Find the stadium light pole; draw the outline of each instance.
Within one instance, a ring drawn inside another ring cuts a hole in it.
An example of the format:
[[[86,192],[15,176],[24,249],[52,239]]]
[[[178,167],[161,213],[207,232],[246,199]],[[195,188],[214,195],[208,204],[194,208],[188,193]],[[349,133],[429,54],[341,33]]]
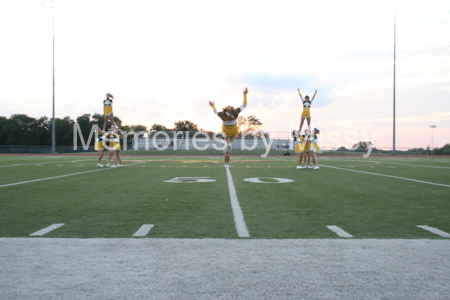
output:
[[[396,101],[396,14],[397,10],[394,10],[394,45],[393,50],[394,48],[393,55],[394,62],[393,67],[393,152],[391,153],[395,154],[396,152]]]
[[[433,131],[435,127],[436,129],[437,125],[430,125],[431,130],[432,132],[431,149],[434,149],[434,136]]]
[[[52,141],[51,152],[49,153],[56,153],[55,146],[55,53],[54,22],[54,0],[49,0],[49,4],[48,7],[53,10],[52,11],[52,55],[53,71],[52,78],[53,76],[52,85],[53,88],[52,93]],[[46,5],[45,4],[46,0],[42,0],[41,4],[45,9]]]
[[[54,0],[52,0],[51,4],[52,14],[52,43],[53,63],[53,105],[52,114],[53,112],[52,121],[52,153],[56,153],[55,148],[55,97],[55,49],[54,28]]]

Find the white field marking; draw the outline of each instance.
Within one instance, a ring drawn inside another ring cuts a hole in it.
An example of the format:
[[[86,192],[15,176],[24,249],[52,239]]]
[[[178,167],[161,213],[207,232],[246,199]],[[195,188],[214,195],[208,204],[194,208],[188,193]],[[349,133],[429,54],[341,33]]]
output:
[[[450,234],[446,232],[440,230],[436,228],[427,226],[428,225],[417,225],[417,227],[421,228],[435,234],[445,238],[450,238]]]
[[[11,186],[29,183],[34,182],[61,178],[70,176],[82,174],[94,172],[106,170],[110,170],[112,168],[100,168],[102,169],[98,169],[87,171],[74,173],[63,175],[45,178],[38,179],[20,182],[2,185],[0,185],[0,188],[3,187]],[[138,162],[140,163],[130,164],[123,167],[133,166],[131,165],[133,165],[142,163],[143,162]]]
[[[235,224],[238,235],[238,237],[244,238],[245,237],[250,237],[243,215],[236,193],[232,178],[231,173],[229,170],[229,168],[225,168],[227,173],[228,184],[231,203],[231,206],[233,211]]]
[[[58,228],[59,228],[65,224],[63,223],[55,223],[57,224],[53,224],[45,228],[35,232],[29,235],[30,236],[42,236]]]
[[[133,237],[142,237],[146,236],[149,232],[154,226],[153,224],[145,224],[140,227],[138,231],[136,231],[133,235]]]
[[[247,182],[262,183],[289,183],[295,181],[291,179],[282,178],[278,178],[264,177],[256,177],[254,178],[248,178],[242,179]],[[277,182],[269,182],[261,181],[260,178],[267,178],[277,180]]]
[[[352,238],[353,236],[340,228],[337,226],[331,225],[327,225],[326,227],[337,234],[339,237],[348,238]]]
[[[412,166],[417,167],[434,168],[450,169],[450,167],[434,166],[419,165],[411,164],[402,163],[388,162],[379,162],[378,163],[395,164],[400,165],[404,165],[414,167]],[[376,162],[378,161],[369,161],[372,162]]]
[[[418,180],[407,178],[396,176],[389,175],[376,173],[362,171],[356,170],[348,169],[332,166],[331,166],[320,164],[320,166],[328,167],[337,169],[344,170],[361,173],[372,175],[382,176],[387,177],[393,178],[410,181],[422,183],[427,184],[442,186],[446,187],[450,187],[450,185],[441,184],[437,183],[430,182]]]
[[[0,167],[14,167],[21,166],[38,165],[35,163],[31,163],[27,164],[17,164],[1,166]],[[58,163],[73,162],[72,160],[70,161],[63,161],[53,162],[39,163],[39,165],[48,164]],[[87,160],[75,160],[75,162],[85,161]]]

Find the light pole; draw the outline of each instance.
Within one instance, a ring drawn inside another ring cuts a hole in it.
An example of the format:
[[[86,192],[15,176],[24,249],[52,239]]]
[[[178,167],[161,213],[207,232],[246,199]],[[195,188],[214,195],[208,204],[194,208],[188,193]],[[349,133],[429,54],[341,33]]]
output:
[[[433,143],[434,145],[434,140],[433,129],[437,127],[437,125],[430,125],[430,127],[432,131],[432,136],[431,149],[435,148],[434,147]]]
[[[52,82],[53,89],[52,114],[52,145],[50,154],[51,153],[56,153],[55,148],[55,49],[54,28],[54,0],[50,0],[49,3],[48,7],[53,10],[52,11],[52,41],[53,71],[53,84]],[[45,7],[45,0],[42,1],[42,6]]]
[[[393,154],[395,154],[396,150],[396,146],[395,127],[396,107],[395,101],[396,101],[396,51],[396,10],[394,10],[394,50],[393,57],[394,61],[393,70]]]

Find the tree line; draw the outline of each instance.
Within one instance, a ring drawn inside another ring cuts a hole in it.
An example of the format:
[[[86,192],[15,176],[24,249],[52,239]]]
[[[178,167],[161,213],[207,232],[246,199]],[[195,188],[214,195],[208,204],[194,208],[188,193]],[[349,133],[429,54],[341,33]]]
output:
[[[45,116],[39,118],[35,118],[22,114],[15,114],[8,118],[0,115],[0,145],[51,146],[52,132],[52,119]],[[78,124],[85,144],[87,142],[93,125],[97,125],[102,128],[104,120],[103,115],[97,113],[95,114],[84,114],[78,117],[74,120],[67,116],[63,118],[55,118],[55,146],[73,146],[74,142],[74,125]],[[188,132],[191,138],[197,131],[205,131],[211,138],[215,132],[202,130],[194,122],[187,120],[174,122],[174,126],[170,128],[160,124],[154,124],[149,128],[144,125],[123,125],[122,121],[119,117],[115,116],[114,121],[123,131],[130,132],[145,132],[151,136],[158,131],[172,132],[173,131],[181,131]],[[252,115],[246,118],[242,116],[238,118],[238,125],[241,126],[242,132],[255,131],[261,130],[262,122],[256,116]],[[80,134],[77,132],[77,144],[82,145]],[[130,143],[134,136],[130,134],[127,138],[127,143]],[[95,140],[93,137],[90,142],[91,147],[94,144]]]

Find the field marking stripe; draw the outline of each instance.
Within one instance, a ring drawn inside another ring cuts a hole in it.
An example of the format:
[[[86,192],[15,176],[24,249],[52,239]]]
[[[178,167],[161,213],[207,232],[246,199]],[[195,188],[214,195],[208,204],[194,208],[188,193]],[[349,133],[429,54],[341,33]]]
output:
[[[24,164],[18,164],[8,165],[0,166],[0,168],[5,167],[13,167],[24,166],[35,165],[39,164],[42,165],[46,164],[61,163],[72,162],[76,162],[87,161],[87,159],[83,160],[73,160],[65,161],[51,162],[47,162],[39,163],[39,162]]]
[[[389,162],[379,161],[381,162],[375,161],[367,161],[370,162],[374,162],[386,164],[395,164],[409,166],[420,167],[431,168],[435,168],[450,169],[450,167],[433,166],[421,165],[410,164],[402,163]],[[364,161],[362,160],[357,160],[362,162]]]
[[[450,187],[450,185],[441,184],[437,183],[430,182],[418,180],[407,178],[397,176],[382,174],[369,172],[356,170],[352,169],[348,169],[332,166],[331,166],[320,164],[320,166],[328,167],[337,169],[344,170],[361,173],[372,175],[374,175],[388,177],[399,179],[416,182],[434,185],[442,186],[446,187]]]
[[[58,228],[59,228],[65,224],[63,223],[55,223],[45,228],[35,232],[29,235],[30,236],[42,236]]]
[[[93,170],[82,172],[80,172],[68,174],[57,176],[45,178],[38,179],[26,181],[15,183],[0,185],[0,188],[3,187],[11,186],[29,183],[34,182],[61,178],[71,176],[82,174],[84,174],[94,172],[107,170],[112,169],[107,167],[108,168],[105,168]],[[139,164],[142,162],[138,163],[137,163],[124,166],[125,167],[131,166],[132,165]]]
[[[227,173],[228,184],[231,203],[231,205],[233,212],[236,229],[239,237],[250,237],[246,224],[244,220],[243,214],[237,197],[236,192],[232,178],[229,168],[225,168]]]
[[[425,225],[417,225],[417,227],[421,228],[435,234],[445,238],[450,238],[450,234],[441,230],[440,230],[436,228]]]
[[[143,237],[147,235],[154,226],[153,224],[143,224],[133,235],[133,237]]]
[[[352,238],[354,236],[350,234],[343,230],[339,227],[334,225],[327,225],[326,227],[330,230],[334,232],[340,237],[348,238]]]

